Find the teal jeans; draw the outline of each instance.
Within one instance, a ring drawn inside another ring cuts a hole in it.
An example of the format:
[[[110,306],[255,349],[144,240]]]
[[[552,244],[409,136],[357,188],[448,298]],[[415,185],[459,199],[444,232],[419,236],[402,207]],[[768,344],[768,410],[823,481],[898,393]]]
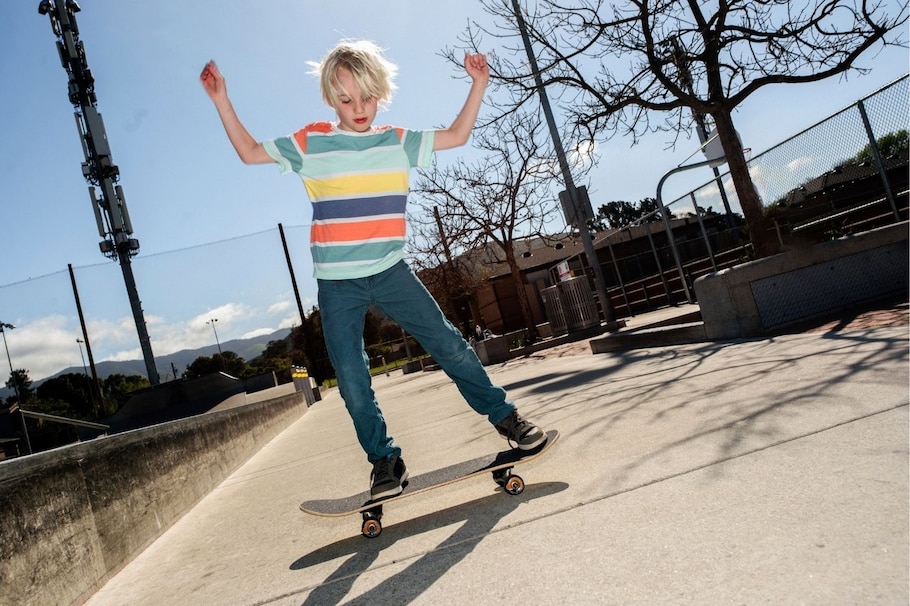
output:
[[[386,423],[372,388],[367,355],[364,348],[363,333],[367,308],[372,305],[397,323],[420,343],[453,381],[471,408],[494,424],[508,416],[514,406],[507,398],[504,388],[493,385],[472,347],[446,318],[433,298],[406,263],[402,261],[386,271],[364,278],[341,280],[318,280],[318,302],[326,346],[337,377],[340,394],[352,419],[358,439],[370,462],[402,453],[388,434]]]

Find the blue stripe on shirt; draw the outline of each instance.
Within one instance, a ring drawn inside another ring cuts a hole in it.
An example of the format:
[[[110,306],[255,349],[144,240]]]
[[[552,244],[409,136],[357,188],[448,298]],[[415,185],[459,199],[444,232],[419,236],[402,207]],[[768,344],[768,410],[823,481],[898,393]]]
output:
[[[407,196],[398,194],[366,198],[346,199],[313,202],[313,221],[320,221],[338,219],[369,218],[379,215],[403,215],[406,210]]]

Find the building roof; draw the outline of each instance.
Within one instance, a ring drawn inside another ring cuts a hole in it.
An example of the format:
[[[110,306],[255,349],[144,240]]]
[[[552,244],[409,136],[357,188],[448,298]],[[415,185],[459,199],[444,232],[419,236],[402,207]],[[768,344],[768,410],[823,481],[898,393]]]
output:
[[[583,242],[581,236],[568,234],[560,234],[545,238],[537,237],[528,238],[515,242],[516,257],[520,269],[526,273],[548,269],[563,261],[585,253]],[[653,234],[665,231],[662,222],[658,221],[643,225],[639,225],[593,233],[593,242],[595,250],[629,241],[647,237],[648,229]],[[476,260],[471,265],[482,265],[489,279],[495,278],[510,274],[510,270],[500,249],[489,244],[484,252],[479,253],[475,252],[469,256]],[[671,227],[675,228],[689,223],[693,218],[671,219]],[[458,258],[464,263],[468,255],[463,255]]]

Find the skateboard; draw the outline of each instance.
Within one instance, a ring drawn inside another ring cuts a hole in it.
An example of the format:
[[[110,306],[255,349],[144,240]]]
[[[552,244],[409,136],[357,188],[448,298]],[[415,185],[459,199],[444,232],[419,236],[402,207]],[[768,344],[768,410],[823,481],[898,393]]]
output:
[[[549,430],[546,443],[533,450],[526,451],[511,449],[490,454],[411,477],[403,483],[404,489],[400,494],[371,501],[369,491],[343,498],[308,500],[301,503],[299,507],[303,512],[313,515],[328,517],[337,517],[361,513],[362,517],[361,534],[368,539],[378,537],[382,531],[383,505],[393,501],[487,473],[491,473],[494,481],[509,495],[520,495],[525,489],[525,481],[511,470],[516,466],[530,461],[546,453],[558,441],[559,433],[555,430]]]

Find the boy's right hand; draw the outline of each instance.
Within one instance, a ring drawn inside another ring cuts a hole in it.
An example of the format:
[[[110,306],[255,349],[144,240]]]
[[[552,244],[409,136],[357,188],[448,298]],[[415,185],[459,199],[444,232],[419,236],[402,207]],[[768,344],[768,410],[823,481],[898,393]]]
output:
[[[214,101],[226,96],[226,84],[225,80],[214,61],[212,60],[205,65],[200,75],[200,81],[203,87],[209,96]]]
[[[274,162],[268,154],[262,144],[254,139],[239,120],[227,95],[226,81],[213,61],[209,61],[203,69],[200,75],[200,81],[203,87],[212,100],[218,113],[230,141],[241,160],[246,164],[269,163]]]
[[[487,62],[486,55],[481,53],[475,54],[465,53],[464,65],[466,72],[473,81],[486,85],[490,77],[490,71]]]

